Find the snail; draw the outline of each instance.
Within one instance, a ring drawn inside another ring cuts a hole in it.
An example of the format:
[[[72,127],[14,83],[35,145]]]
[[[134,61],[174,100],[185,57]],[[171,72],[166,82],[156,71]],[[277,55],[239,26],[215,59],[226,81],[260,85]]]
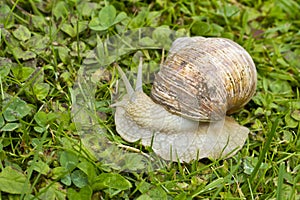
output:
[[[125,85],[127,93],[122,99],[111,106],[116,107],[115,118],[116,130],[121,137],[129,142],[141,141],[143,146],[151,146],[154,152],[165,160],[188,162],[206,157],[214,159],[225,158],[232,156],[243,146],[250,130],[240,125],[228,115],[238,111],[247,104],[255,93],[257,78],[255,65],[251,57],[245,49],[231,40],[223,38],[183,37],[177,39],[173,42],[167,58],[156,75],[153,84],[150,97],[145,94],[142,89],[142,58],[139,63],[135,90],[130,84],[121,68],[117,66],[118,71]]]

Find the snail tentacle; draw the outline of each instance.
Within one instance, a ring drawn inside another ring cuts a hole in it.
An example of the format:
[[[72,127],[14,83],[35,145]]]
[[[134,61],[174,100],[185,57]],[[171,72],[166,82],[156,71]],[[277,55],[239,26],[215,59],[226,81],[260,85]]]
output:
[[[138,71],[136,85],[136,91],[142,91],[140,92],[144,91],[142,89],[142,71],[143,59],[144,58],[140,57],[140,63],[139,61]]]
[[[120,102],[113,104],[116,108],[115,116],[116,130],[122,138],[129,142],[135,142],[140,140],[142,145],[151,147],[156,154],[167,160],[185,162],[206,157],[217,159],[229,157],[235,154],[244,145],[250,129],[240,125],[232,118],[225,115],[239,109],[249,101],[255,92],[257,78],[255,66],[251,57],[242,47],[230,40],[221,38],[213,38],[194,37],[190,38],[180,38],[174,41],[167,58],[156,77],[151,92],[151,97],[147,96],[142,90],[142,57],[139,64],[135,89],[133,89],[121,68],[116,66],[128,92]]]
[[[133,95],[134,91],[134,90],[126,76],[122,69],[121,69],[119,65],[116,65],[116,67],[118,71],[119,75],[120,75],[122,80],[125,85],[126,90],[128,95],[131,96]]]

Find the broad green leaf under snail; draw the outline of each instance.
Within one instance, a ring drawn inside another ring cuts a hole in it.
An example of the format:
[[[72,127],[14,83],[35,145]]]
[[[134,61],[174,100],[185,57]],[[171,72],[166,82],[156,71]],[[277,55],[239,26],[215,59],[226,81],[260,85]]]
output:
[[[188,162],[206,157],[217,159],[229,157],[235,154],[244,144],[249,132],[248,128],[240,125],[232,118],[226,115],[238,111],[250,100],[255,92],[257,79],[255,66],[252,59],[245,49],[229,39],[219,38],[189,37],[183,37],[175,40],[169,52],[167,59],[162,65],[154,81],[150,97],[142,92],[142,60],[139,64],[136,88],[134,90],[119,66],[118,70],[127,90],[127,94],[123,96],[122,100],[112,105],[116,107],[115,118],[116,128],[121,137],[129,142],[141,141],[144,146],[151,146],[155,153],[164,159],[173,161]]]

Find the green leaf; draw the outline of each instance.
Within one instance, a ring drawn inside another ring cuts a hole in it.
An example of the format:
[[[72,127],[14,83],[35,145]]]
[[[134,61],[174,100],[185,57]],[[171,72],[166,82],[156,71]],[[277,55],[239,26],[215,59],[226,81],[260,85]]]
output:
[[[9,74],[12,64],[11,60],[8,58],[0,57],[0,78],[4,78],[5,77]]]
[[[154,199],[167,199],[167,195],[164,190],[160,187],[146,182],[142,182],[137,185],[138,190],[143,194],[137,199],[149,199],[147,198]]]
[[[139,45],[147,47],[151,47],[151,46],[155,47],[157,44],[155,40],[149,37],[145,37],[139,40]]]
[[[120,22],[126,18],[127,18],[127,14],[124,12],[120,12],[116,17],[116,12],[117,14],[115,7],[112,5],[108,5],[101,9],[97,17],[92,18],[92,19],[89,24],[89,26],[92,30],[101,31],[106,30],[110,27]]]
[[[256,157],[246,157],[244,160],[244,173],[248,174],[249,176],[252,173],[258,161],[258,158]],[[262,163],[260,167],[259,168],[260,170],[265,169],[268,167],[266,163]]]
[[[141,11],[139,11],[137,15],[132,19],[130,21],[129,27],[132,29],[136,28],[141,27],[144,25],[145,25],[146,21],[149,11],[145,9],[142,8]]]
[[[124,166],[121,166],[125,169],[128,169],[133,171],[140,170],[145,168],[145,159],[142,155],[132,154],[126,154],[124,157],[125,162]]]
[[[79,161],[77,155],[74,154],[74,153],[67,151],[63,151],[60,156],[60,162],[61,166],[69,170],[70,171],[71,171],[75,168],[76,168],[77,165]]]
[[[220,16],[225,16],[230,18],[231,17],[238,14],[240,10],[237,6],[233,5],[226,4],[226,5],[221,7],[218,11],[218,14],[222,15]]]
[[[98,6],[98,4],[93,2],[89,2],[83,1],[77,6],[78,11],[80,12],[82,16],[89,17],[91,16],[93,11],[96,10],[97,10]]]
[[[9,6],[5,4],[0,4],[0,24],[4,24],[5,25],[5,28],[9,28],[13,26],[14,24],[14,15],[10,15],[10,10],[11,10]],[[8,22],[8,24],[6,24],[4,23]],[[9,16],[9,20],[8,18]]]
[[[221,36],[221,35],[224,30],[225,29],[221,26],[215,23],[212,23],[211,26],[211,32],[207,35],[212,36]]]
[[[64,64],[68,64],[70,61],[70,56],[69,54],[70,50],[66,47],[59,46],[58,48],[57,46],[58,52],[58,54],[60,59]]]
[[[64,24],[61,26],[61,30],[67,34],[72,37],[75,37],[76,35],[76,31],[72,25],[68,24],[64,23],[66,24]]]
[[[64,176],[61,180],[61,181],[64,185],[69,186],[72,184],[72,180],[70,174],[68,174]]]
[[[37,133],[42,133],[46,131],[47,129],[45,127],[35,126],[34,129]]]
[[[210,31],[211,29],[209,23],[200,21],[196,21],[195,24],[194,22],[191,29],[192,33],[193,33],[197,35],[207,35]]]
[[[152,198],[147,194],[143,194],[136,199],[138,200],[152,200]]]
[[[40,160],[36,162],[32,161],[31,160],[28,164],[32,166],[33,166],[33,170],[35,170],[35,171],[44,175],[47,175],[49,173],[50,169],[50,167],[44,162]]]
[[[109,5],[107,6],[106,6],[100,10],[98,17],[100,22],[100,25],[104,27],[111,27],[109,26],[113,25],[115,17],[116,17],[116,10],[114,6],[113,5]]]
[[[64,167],[56,167],[52,169],[52,176],[51,178],[55,180],[56,179],[58,179],[65,176],[70,172],[67,171],[69,170]]]
[[[38,125],[43,127],[47,125],[48,120],[47,115],[48,114],[43,111],[40,111],[38,112],[34,115],[34,118],[36,122]]]
[[[87,29],[89,21],[87,21],[81,20],[83,21],[78,21],[78,19],[76,18],[72,18],[73,20],[72,19],[72,24],[74,28],[73,28],[77,36],[77,34],[79,34]]]
[[[6,121],[10,122],[18,120],[20,118],[22,118],[30,113],[31,109],[31,107],[27,105],[27,103],[19,98],[17,97],[7,97],[3,103],[5,109],[3,113],[3,115]],[[6,107],[7,106],[9,107]]]
[[[44,54],[46,50],[49,46],[50,39],[48,38],[50,37],[39,35],[40,34],[35,34],[27,41],[22,46],[26,49],[30,50],[38,54]]]
[[[5,122],[3,117],[1,113],[0,116],[0,129],[3,125],[4,127]]]
[[[181,6],[180,11],[184,13],[186,15],[191,15],[192,14],[188,8],[183,4],[181,4]]]
[[[157,187],[150,184],[151,185],[146,192],[145,190],[144,193],[137,199],[141,200],[143,199],[160,200],[167,200],[167,195],[165,191],[160,187],[159,186]]]
[[[92,196],[93,192],[91,188],[89,187],[91,186],[86,186],[82,188],[81,188],[79,192],[76,192],[76,190],[72,188],[68,188],[67,193],[67,195],[68,199],[81,200],[85,200],[92,199]]]
[[[122,21],[127,18],[127,14],[124,12],[120,12],[115,19],[114,18],[113,24],[116,24]]]
[[[151,27],[153,26],[154,27],[159,25],[160,24],[159,22],[161,18],[161,12],[159,11],[152,11],[150,12],[149,12],[146,21],[147,19],[147,26],[151,26]]]
[[[69,13],[68,12],[69,8],[68,10],[68,6],[66,2],[64,1],[59,1],[53,9],[52,12],[56,18],[57,19],[67,17]]]
[[[60,77],[64,82],[68,82],[72,76],[70,72],[66,71],[67,72],[63,72],[60,76]]]
[[[94,17],[94,19],[93,17],[89,23],[89,28],[93,30],[100,31],[105,30],[109,27],[104,27],[100,25],[100,21],[99,21],[98,17]]]
[[[53,183],[50,182],[48,185],[43,188],[41,188],[39,192],[40,192],[39,199],[56,200],[65,200],[66,198],[66,191],[64,190],[62,185],[57,182]]]
[[[58,116],[54,113],[45,113],[44,111],[41,111],[37,112],[34,116],[34,118],[36,122],[39,126],[44,127],[48,124],[52,123],[56,118]]]
[[[78,52],[80,52],[81,55],[86,49],[86,44],[84,42],[80,41],[79,42],[79,43],[75,41],[75,43],[74,41],[71,45],[72,52],[71,50],[70,55],[74,56],[78,56]]]
[[[287,113],[289,114],[285,115],[285,118],[286,126],[292,128],[296,128],[298,126],[299,122],[294,119],[291,115],[291,113]]]
[[[87,186],[88,182],[88,178],[86,174],[82,171],[80,170],[76,170],[71,173],[71,178],[74,185],[79,188],[83,188],[83,187]]]
[[[291,85],[287,82],[289,81],[275,80],[277,81],[273,81],[271,82],[270,80],[269,86],[271,91],[275,93],[282,94],[291,94],[293,92],[291,88]]]
[[[295,110],[291,113],[291,117],[295,120],[300,121],[300,110]]]
[[[181,193],[177,195],[174,199],[175,200],[186,200],[187,198],[187,197],[186,193],[182,192]]]
[[[12,51],[16,57],[20,59],[27,60],[32,59],[36,57],[36,54],[34,52],[30,51],[25,51],[23,50],[19,47],[14,47],[16,48],[12,48]]]
[[[41,101],[42,100],[46,98],[49,92],[50,88],[49,84],[45,83],[38,83],[33,86],[33,91],[37,99]]]
[[[3,169],[3,170],[0,174],[0,191],[6,192],[12,194],[20,194],[29,191],[31,186],[30,187],[30,183],[26,183],[26,176],[22,173],[18,171],[11,168],[12,167],[7,167]]]
[[[139,190],[142,194],[145,193],[150,190],[153,186],[153,185],[144,181],[143,181],[137,184],[138,191]]]
[[[35,71],[34,69],[30,67],[15,66],[11,68],[13,74],[15,78],[22,82],[28,79],[33,72]]]
[[[18,123],[8,123],[4,125],[1,129],[1,131],[12,131],[18,128],[19,128],[20,124]]]
[[[132,187],[131,183],[122,176],[120,174],[110,173],[103,173],[94,179],[93,186],[92,185],[93,190],[101,190],[105,188],[108,188],[122,190],[126,190]]]
[[[156,46],[165,48],[166,50],[170,49],[170,45],[172,44],[172,41],[170,37],[171,36],[173,31],[171,29],[161,26],[163,27],[157,27],[153,32],[153,38],[156,42]]]
[[[45,17],[43,16],[32,15],[31,17],[32,19],[32,23],[34,27],[39,29],[43,31],[47,25],[47,23]]]
[[[22,41],[26,41],[27,40],[31,37],[31,33],[28,28],[22,25],[19,25],[17,29],[12,32],[13,35],[18,39]]]
[[[91,181],[92,180],[96,177],[96,171],[95,166],[91,163],[87,161],[83,161],[79,163],[77,167],[79,169],[85,173],[85,175],[86,173],[88,177]]]

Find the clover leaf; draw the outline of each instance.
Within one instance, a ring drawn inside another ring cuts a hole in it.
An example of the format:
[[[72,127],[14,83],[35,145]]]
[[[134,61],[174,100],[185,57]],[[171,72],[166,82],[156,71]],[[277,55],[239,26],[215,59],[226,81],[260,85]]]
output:
[[[89,27],[93,30],[99,31],[103,31],[120,22],[126,18],[127,18],[127,14],[124,12],[120,12],[117,16],[117,12],[114,6],[112,5],[108,5],[101,9],[98,15],[98,17],[93,18],[89,24]]]

